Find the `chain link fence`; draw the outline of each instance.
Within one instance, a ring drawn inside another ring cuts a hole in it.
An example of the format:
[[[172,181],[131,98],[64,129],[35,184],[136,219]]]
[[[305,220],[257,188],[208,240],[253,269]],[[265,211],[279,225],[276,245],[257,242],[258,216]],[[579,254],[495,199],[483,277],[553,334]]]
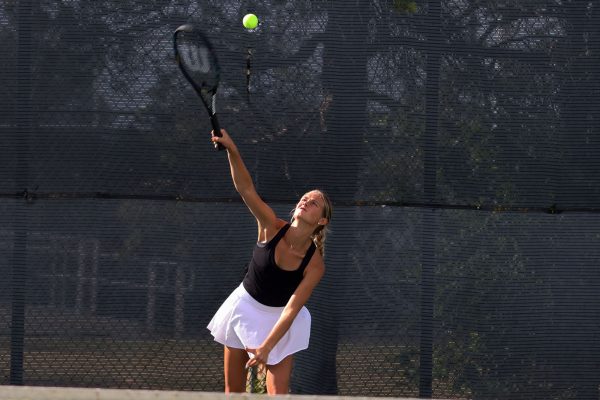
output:
[[[292,393],[449,398],[598,399],[600,350],[600,268],[600,135],[600,83],[595,72],[600,61],[600,11],[596,2],[379,1],[219,1],[30,0],[0,2],[0,135],[0,290],[0,384],[209,391],[223,390],[222,349],[204,328],[220,304],[241,281],[256,238],[256,223],[233,189],[224,153],[215,153],[209,141],[210,124],[195,95],[178,72],[172,53],[172,31],[186,21],[201,25],[212,40],[224,69],[217,102],[221,123],[237,141],[258,191],[284,220],[301,194],[317,186],[334,200],[334,214],[326,249],[326,274],[307,304],[313,319],[310,348],[297,354],[292,377]],[[241,28],[241,17],[249,11],[258,15],[262,24],[253,32]],[[260,372],[252,371],[248,390],[260,391]]]

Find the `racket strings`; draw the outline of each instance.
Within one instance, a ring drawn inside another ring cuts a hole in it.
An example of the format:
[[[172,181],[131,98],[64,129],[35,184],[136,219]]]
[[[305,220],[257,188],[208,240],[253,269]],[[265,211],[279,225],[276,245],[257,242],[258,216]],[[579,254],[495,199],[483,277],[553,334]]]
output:
[[[197,87],[210,93],[214,93],[218,84],[219,74],[218,64],[208,45],[204,44],[203,40],[196,36],[184,33],[180,33],[180,35],[177,39],[177,49],[179,53],[180,60],[182,67]]]

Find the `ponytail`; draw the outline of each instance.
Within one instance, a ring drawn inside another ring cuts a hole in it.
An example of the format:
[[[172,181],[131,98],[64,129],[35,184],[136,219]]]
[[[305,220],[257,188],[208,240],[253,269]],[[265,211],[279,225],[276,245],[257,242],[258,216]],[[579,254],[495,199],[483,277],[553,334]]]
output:
[[[326,237],[329,231],[329,223],[332,217],[332,205],[331,201],[325,192],[317,190],[320,194],[323,199],[324,203],[323,217],[327,219],[328,223],[325,225],[321,225],[317,227],[313,233],[312,237],[313,241],[317,247],[321,255],[324,256],[325,250],[325,243]]]
[[[322,225],[317,228],[313,234],[312,239],[317,248],[317,249],[321,255],[322,256],[324,256],[324,250],[326,237],[327,233],[327,230],[326,226]]]

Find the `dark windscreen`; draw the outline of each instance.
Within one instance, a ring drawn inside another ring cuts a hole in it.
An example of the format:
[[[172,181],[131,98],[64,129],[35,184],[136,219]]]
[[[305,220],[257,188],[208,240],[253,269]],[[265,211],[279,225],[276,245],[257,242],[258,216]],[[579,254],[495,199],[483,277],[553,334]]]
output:
[[[327,191],[335,206],[326,252],[327,273],[307,305],[313,316],[311,347],[297,356],[292,383],[294,393],[452,398],[598,399],[600,348],[600,268],[600,79],[600,10],[596,2],[371,1],[143,2],[116,0],[28,1],[0,3],[0,175],[0,384],[176,389],[222,391],[222,350],[204,329],[217,307],[240,282],[256,238],[256,224],[232,186],[225,152],[214,152],[207,113],[174,62],[172,33],[187,21],[202,27],[218,54],[222,74],[217,103],[221,125],[235,138],[260,195],[286,220],[300,195],[315,187]],[[257,14],[262,23],[253,31],[244,30],[240,21],[248,11]]]

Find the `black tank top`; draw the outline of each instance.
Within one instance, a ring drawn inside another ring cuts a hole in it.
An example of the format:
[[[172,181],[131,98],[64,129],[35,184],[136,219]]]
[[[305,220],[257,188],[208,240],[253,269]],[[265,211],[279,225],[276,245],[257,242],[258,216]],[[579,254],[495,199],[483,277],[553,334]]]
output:
[[[247,292],[256,300],[265,305],[275,307],[280,307],[285,306],[296,289],[302,280],[304,271],[315,251],[316,247],[312,242],[298,269],[291,271],[284,270],[275,264],[275,249],[278,243],[288,230],[290,225],[286,224],[267,244],[259,243],[255,246],[248,270],[243,280],[243,285]]]

